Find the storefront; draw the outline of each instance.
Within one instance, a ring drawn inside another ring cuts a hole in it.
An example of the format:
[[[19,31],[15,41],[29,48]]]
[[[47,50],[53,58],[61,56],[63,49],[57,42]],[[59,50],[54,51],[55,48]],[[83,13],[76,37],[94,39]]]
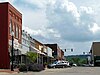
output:
[[[100,56],[94,56],[94,66],[100,66]]]

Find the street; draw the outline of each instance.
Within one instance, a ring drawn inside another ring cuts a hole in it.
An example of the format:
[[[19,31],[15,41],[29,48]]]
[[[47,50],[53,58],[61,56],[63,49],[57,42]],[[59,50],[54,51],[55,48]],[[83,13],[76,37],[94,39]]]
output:
[[[100,75],[100,67],[74,67],[70,68],[66,68],[54,69],[47,69],[43,71],[39,72],[23,72],[25,73],[22,72],[14,74],[0,73],[0,75]]]

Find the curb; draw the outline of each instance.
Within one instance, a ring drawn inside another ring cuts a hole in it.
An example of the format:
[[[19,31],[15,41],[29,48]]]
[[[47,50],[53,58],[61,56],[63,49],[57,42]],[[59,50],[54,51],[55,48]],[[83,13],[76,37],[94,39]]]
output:
[[[12,71],[9,69],[0,69],[0,75],[2,73],[6,74],[4,73],[8,74],[13,73],[19,73],[19,70],[18,69],[14,69],[14,71]]]

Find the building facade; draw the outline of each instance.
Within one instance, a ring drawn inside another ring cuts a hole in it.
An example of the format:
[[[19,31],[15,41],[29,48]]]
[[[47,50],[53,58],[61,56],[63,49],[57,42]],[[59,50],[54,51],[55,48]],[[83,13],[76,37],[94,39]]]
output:
[[[52,59],[54,58],[52,55],[52,49],[51,48],[47,46],[47,62],[48,64],[52,63]]]
[[[27,64],[28,63],[28,59],[27,59],[26,54],[27,52],[29,52],[30,40],[29,40],[30,35],[25,30],[22,30],[22,41],[21,42],[23,43],[21,44],[21,48],[19,49],[21,53],[16,52],[17,53],[15,57],[15,64],[19,65],[18,64],[23,64],[24,63],[24,64]],[[17,47],[18,48],[18,47]],[[17,50],[18,50],[18,49]]]
[[[64,57],[64,52],[65,51],[61,50],[61,57],[64,61],[65,58]]]
[[[34,38],[35,43],[35,47],[38,51],[38,62],[39,64],[43,64],[43,58],[45,55],[44,50],[46,53],[46,49],[44,45],[44,44],[35,39]]]
[[[22,47],[21,54],[27,54],[25,53],[29,52],[30,42],[30,38],[29,40],[30,36],[25,30],[22,30]]]
[[[7,2],[3,2],[5,3],[0,3],[0,38],[1,36],[0,43],[0,68],[10,68],[10,58],[11,48],[12,44],[11,46],[12,40],[12,36],[11,38],[12,34],[11,36],[12,30],[14,33],[14,46],[15,50],[17,46],[18,49],[21,45],[21,40],[22,36],[21,38],[22,23],[22,14],[17,10],[9,3]]]
[[[62,56],[62,52],[59,46],[57,45],[59,44],[44,44],[47,46],[51,48],[52,50],[52,56],[53,56],[55,60],[62,60],[63,59]]]
[[[95,65],[93,66],[100,66],[100,42],[93,42],[92,44],[91,51],[90,49],[92,63]]]

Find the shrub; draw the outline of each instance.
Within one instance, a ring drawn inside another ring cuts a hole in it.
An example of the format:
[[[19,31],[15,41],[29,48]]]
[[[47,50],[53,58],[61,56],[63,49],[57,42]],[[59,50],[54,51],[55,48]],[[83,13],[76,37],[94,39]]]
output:
[[[40,71],[44,70],[44,68],[42,64],[32,64],[28,65],[28,70],[31,71]]]
[[[26,65],[25,64],[21,64],[20,66],[19,64],[19,71],[22,72],[29,70],[28,69]]]
[[[47,68],[47,64],[48,66],[47,62],[44,62],[43,66],[45,67],[43,68]]]
[[[26,55],[29,59],[31,62],[35,62],[37,58],[37,53],[31,52],[27,52]]]

